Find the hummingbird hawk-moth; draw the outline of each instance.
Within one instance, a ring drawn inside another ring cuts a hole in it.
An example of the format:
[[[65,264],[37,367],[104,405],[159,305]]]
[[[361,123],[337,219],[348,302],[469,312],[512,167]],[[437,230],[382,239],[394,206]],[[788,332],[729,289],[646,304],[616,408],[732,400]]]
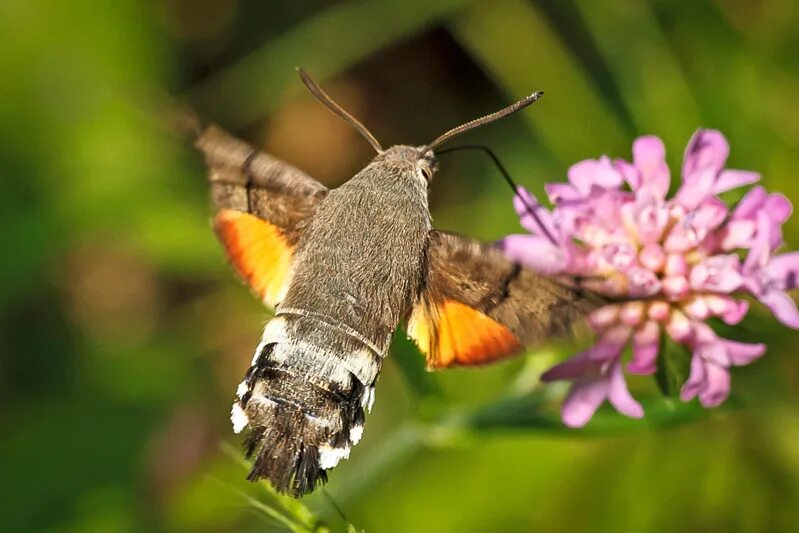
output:
[[[373,406],[375,385],[393,333],[401,323],[426,357],[429,369],[481,365],[519,353],[525,347],[568,332],[572,324],[594,306],[593,298],[576,284],[565,284],[537,274],[508,260],[501,252],[472,238],[432,229],[427,190],[438,165],[433,149],[458,134],[508,115],[536,101],[541,93],[533,94],[500,111],[450,130],[426,146],[397,145],[384,150],[373,134],[338,105],[300,69],[303,82],[320,101],[359,131],[378,153],[371,162],[347,182],[332,191],[298,169],[256,149],[213,125],[203,131],[196,142],[207,162],[215,214],[214,229],[238,273],[276,314],[266,325],[231,411],[234,432],[246,430],[245,453],[254,459],[248,480],[268,479],[277,490],[299,497],[313,490],[361,438],[366,414]]]

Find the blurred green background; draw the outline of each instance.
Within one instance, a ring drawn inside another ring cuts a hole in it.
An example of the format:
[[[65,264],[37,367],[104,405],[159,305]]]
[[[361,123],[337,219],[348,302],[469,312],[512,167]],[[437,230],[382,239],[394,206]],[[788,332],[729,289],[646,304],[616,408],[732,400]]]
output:
[[[283,509],[265,487],[246,483],[227,416],[234,393],[268,314],[233,276],[211,231],[204,165],[190,143],[170,130],[170,98],[189,104],[207,117],[335,187],[369,161],[370,147],[305,93],[292,68],[302,64],[385,144],[426,142],[444,130],[540,88],[547,96],[531,109],[461,139],[492,145],[517,181],[538,192],[546,181],[563,180],[571,162],[604,154],[629,158],[630,143],[639,134],[654,133],[664,138],[674,170],[691,133],[699,126],[721,128],[732,144],[731,166],[762,171],[765,185],[799,201],[799,5],[787,0],[545,0],[166,0],[97,2],[88,0],[0,1],[0,464],[0,531],[282,531],[271,512],[285,512],[299,522],[345,528],[331,498],[353,524],[368,531],[799,531],[799,337],[756,308],[740,334],[768,340],[767,357],[733,373],[733,396],[724,407],[710,412],[660,396],[650,379],[629,380],[649,416],[633,422],[604,407],[584,431],[565,430],[557,417],[563,387],[538,385],[540,370],[576,350],[574,345],[553,346],[495,367],[425,375],[420,355],[400,335],[384,370],[363,442],[333,474],[327,488],[304,501],[308,509]],[[488,239],[519,231],[508,188],[479,154],[447,155],[430,194],[435,225]],[[788,243],[797,248],[798,216],[785,228]]]

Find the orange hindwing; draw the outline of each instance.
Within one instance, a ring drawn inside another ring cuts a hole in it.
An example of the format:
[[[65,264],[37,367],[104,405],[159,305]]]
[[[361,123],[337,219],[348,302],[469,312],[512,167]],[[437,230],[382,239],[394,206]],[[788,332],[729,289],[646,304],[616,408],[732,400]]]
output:
[[[240,274],[265,303],[273,307],[281,300],[290,267],[293,252],[282,232],[278,227],[262,219],[250,214],[228,209],[222,209],[217,214],[214,221],[215,230],[231,261]]]
[[[446,300],[433,306],[418,305],[411,317],[408,326],[408,335],[415,340],[426,357],[429,368],[443,368],[453,366],[472,366],[486,364],[518,353],[522,348],[521,343],[509,329],[483,313],[455,300]]]

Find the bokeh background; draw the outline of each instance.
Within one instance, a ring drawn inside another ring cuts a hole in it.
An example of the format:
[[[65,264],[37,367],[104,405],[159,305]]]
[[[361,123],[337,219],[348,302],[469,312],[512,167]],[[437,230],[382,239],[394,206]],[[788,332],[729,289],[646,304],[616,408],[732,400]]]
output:
[[[699,126],[720,128],[732,142],[731,166],[761,171],[766,185],[799,202],[799,6],[791,0],[341,0],[113,0],[0,1],[0,469],[0,531],[281,531],[280,512],[298,532],[322,525],[340,531],[349,522],[369,532],[446,531],[799,531],[799,337],[757,308],[737,334],[769,342],[766,358],[733,372],[733,398],[711,413],[662,396],[650,379],[631,379],[631,387],[647,408],[648,418],[633,422],[605,408],[584,431],[566,430],[557,419],[563,387],[538,385],[540,370],[576,350],[575,344],[552,346],[491,368],[425,374],[420,356],[400,334],[385,366],[364,440],[332,475],[328,487],[289,509],[264,486],[247,484],[228,419],[230,403],[268,313],[232,275],[211,231],[204,167],[189,138],[175,134],[172,108],[178,101],[335,187],[364,165],[371,155],[367,144],[305,93],[293,68],[302,64],[385,144],[426,142],[446,129],[542,88],[546,98],[521,114],[472,133],[461,141],[491,145],[517,181],[538,192],[546,181],[563,180],[569,164],[602,154],[627,158],[634,137],[651,132],[664,138],[674,170],[690,135]],[[490,239],[519,231],[508,188],[479,153],[446,155],[430,194],[436,226]],[[787,224],[788,244],[798,247],[799,217]]]

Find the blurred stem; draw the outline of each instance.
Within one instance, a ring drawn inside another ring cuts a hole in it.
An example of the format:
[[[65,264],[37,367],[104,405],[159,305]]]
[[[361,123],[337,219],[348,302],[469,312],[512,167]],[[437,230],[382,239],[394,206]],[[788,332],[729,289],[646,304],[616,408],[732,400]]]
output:
[[[265,43],[260,48],[231,67],[220,72],[192,92],[190,99],[201,112],[216,111],[215,119],[232,128],[254,120],[276,108],[288,95],[300,93],[304,89],[294,73],[295,67],[302,66],[318,81],[342,71],[378,50],[404,37],[420,31],[474,0],[406,0],[399,2],[392,0],[353,0],[348,2],[338,3],[299,24],[282,35]]]

